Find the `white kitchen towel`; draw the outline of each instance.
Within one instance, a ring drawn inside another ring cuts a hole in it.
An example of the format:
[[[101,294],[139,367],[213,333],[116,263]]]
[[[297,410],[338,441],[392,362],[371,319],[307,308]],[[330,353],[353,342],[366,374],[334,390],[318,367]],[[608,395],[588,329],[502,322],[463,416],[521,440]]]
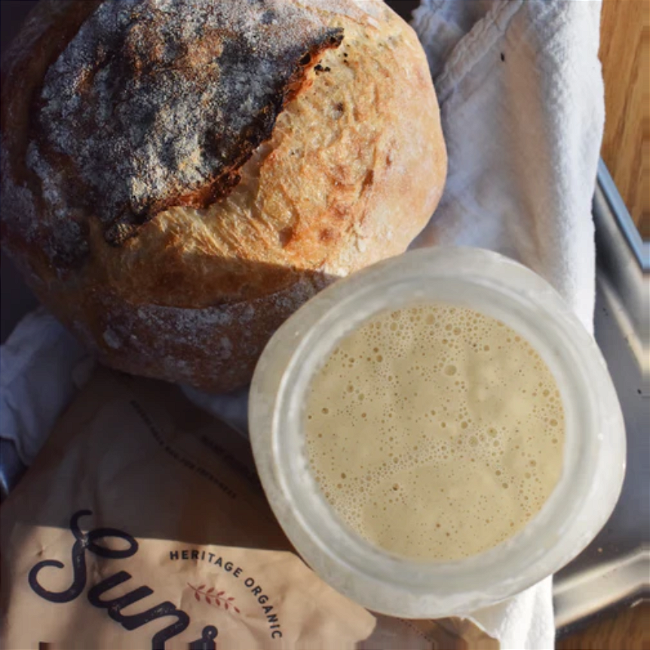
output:
[[[441,204],[416,245],[449,244],[487,247],[519,260],[546,278],[572,307],[591,332],[595,294],[595,254],[591,208],[604,123],[604,91],[599,55],[600,2],[592,0],[425,0],[414,14],[414,26],[426,50],[440,103],[443,128],[449,155],[449,173]]]
[[[88,373],[84,371],[93,361],[68,330],[43,308],[39,307],[21,320],[0,350],[0,437],[13,441],[21,461],[28,466],[32,462],[62,411],[87,378]]]
[[[595,277],[594,245],[591,206],[604,121],[604,94],[598,57],[600,2],[593,0],[424,0],[414,16],[414,26],[425,46],[439,98],[449,157],[449,175],[442,201],[432,220],[414,245],[468,245],[494,249],[521,261],[548,279],[570,304],[588,329],[592,329]],[[83,382],[89,360],[67,333],[47,314],[40,312],[23,320],[1,350],[0,395],[0,436],[14,440],[24,463],[29,464],[58,416],[73,394],[75,382]],[[471,618],[499,640],[503,650],[548,650],[554,643],[550,578],[505,603],[472,614]],[[210,397],[189,389],[185,392],[197,403],[242,430],[246,422],[246,395]],[[81,363],[82,372],[73,378],[73,369]]]

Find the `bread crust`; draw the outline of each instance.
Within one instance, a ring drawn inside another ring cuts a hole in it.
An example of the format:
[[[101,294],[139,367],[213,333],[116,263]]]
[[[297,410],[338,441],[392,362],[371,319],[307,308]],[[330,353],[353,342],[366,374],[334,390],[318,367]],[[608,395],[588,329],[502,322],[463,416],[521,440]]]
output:
[[[379,0],[268,0],[261,2],[186,0],[99,2],[53,0],[40,3],[2,64],[2,243],[23,271],[36,294],[104,363],[120,370],[187,383],[210,391],[228,391],[248,383],[258,356],[275,329],[306,300],[331,281],[381,259],[403,252],[428,221],[441,196],[446,170],[446,156],[435,95],[422,48],[411,28]],[[148,110],[138,113],[144,99]]]

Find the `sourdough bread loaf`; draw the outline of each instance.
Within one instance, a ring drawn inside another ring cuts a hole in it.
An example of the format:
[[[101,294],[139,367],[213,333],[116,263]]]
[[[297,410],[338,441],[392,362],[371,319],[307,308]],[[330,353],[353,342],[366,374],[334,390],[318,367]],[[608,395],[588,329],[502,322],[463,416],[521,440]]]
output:
[[[226,391],[247,384],[263,346],[283,320],[329,282],[376,261],[403,252],[432,215],[440,197],[447,167],[436,98],[424,53],[412,29],[379,0],[46,0],[37,6],[2,62],[2,242],[39,298],[107,365],[127,372],[181,382],[212,391]]]

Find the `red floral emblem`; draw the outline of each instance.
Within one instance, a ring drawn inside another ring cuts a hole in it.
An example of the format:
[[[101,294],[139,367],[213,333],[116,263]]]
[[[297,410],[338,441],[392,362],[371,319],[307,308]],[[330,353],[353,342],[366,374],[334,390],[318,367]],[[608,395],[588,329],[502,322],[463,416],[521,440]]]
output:
[[[216,592],[214,586],[206,591],[205,589],[206,585],[201,585],[196,587],[188,583],[188,585],[194,592],[195,599],[199,602],[205,601],[208,605],[219,608],[223,606],[225,610],[233,609],[237,614],[241,613],[240,611],[234,603],[234,597],[227,597],[224,590]]]

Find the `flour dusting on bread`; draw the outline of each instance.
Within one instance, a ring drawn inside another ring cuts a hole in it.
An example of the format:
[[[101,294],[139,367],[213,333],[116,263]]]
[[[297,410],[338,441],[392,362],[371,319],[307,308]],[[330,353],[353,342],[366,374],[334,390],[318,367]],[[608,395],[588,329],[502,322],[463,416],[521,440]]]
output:
[[[124,0],[102,3],[45,75],[34,138],[32,167],[48,190],[43,198],[55,209],[60,202],[89,211],[104,224],[107,241],[119,246],[130,236],[137,236],[138,227],[167,207],[186,205],[201,208],[228,194],[239,181],[239,169],[261,143],[270,138],[278,114],[303,80],[305,67],[324,49],[340,45],[343,31],[325,27],[298,5],[286,2],[261,3],[203,0]],[[55,164],[60,168],[56,175],[50,170]]]

